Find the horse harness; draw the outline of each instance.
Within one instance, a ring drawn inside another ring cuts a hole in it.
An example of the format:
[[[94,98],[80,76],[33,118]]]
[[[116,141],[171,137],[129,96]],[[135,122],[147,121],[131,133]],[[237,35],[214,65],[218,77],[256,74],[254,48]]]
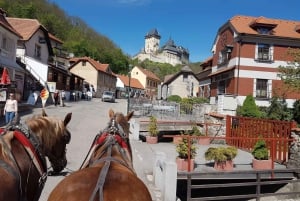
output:
[[[99,201],[103,201],[104,200],[103,195],[103,189],[106,177],[108,173],[111,163],[112,162],[116,162],[126,167],[132,171],[133,172],[135,171],[134,170],[132,166],[126,162],[128,158],[128,154],[127,156],[124,149],[128,149],[128,138],[124,132],[121,126],[115,121],[115,117],[114,116],[108,126],[108,127],[98,134],[95,138],[93,145],[96,146],[103,146],[106,151],[106,152],[102,152],[100,157],[96,160],[89,164],[89,166],[93,165],[94,164],[104,163],[104,165],[99,175],[95,188],[90,197],[89,201],[93,201],[95,198],[98,191],[99,193]],[[123,159],[124,160],[120,160],[112,157],[112,148],[115,144],[116,145]],[[101,158],[105,153],[107,153],[106,157]]]
[[[28,155],[31,159],[31,165],[33,164],[38,171],[40,176],[39,181],[38,191],[36,193],[34,200],[37,200],[40,194],[44,187],[44,185],[47,179],[47,167],[45,155],[42,152],[40,143],[37,137],[26,124],[20,123],[16,124],[10,124],[4,128],[0,128],[0,139],[4,145],[2,138],[8,131],[13,131],[14,137],[22,144]],[[23,194],[21,184],[22,184],[20,172],[20,169],[18,173],[11,167],[7,165],[6,162],[0,160],[0,166],[4,168],[14,176],[20,184],[19,186],[21,194],[21,198]],[[12,161],[15,165],[18,170],[19,167],[11,150],[9,154]],[[30,172],[28,172],[26,181],[28,182],[29,176],[30,176]]]

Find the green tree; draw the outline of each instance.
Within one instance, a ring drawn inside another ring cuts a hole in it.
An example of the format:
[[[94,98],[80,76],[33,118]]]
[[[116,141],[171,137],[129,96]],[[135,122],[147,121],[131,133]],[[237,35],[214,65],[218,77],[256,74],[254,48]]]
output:
[[[247,95],[246,99],[244,101],[242,106],[237,108],[237,115],[248,117],[256,117],[260,118],[261,117],[261,113],[255,102],[254,97],[251,95]]]
[[[293,49],[289,48],[287,54],[288,58],[291,58],[291,61],[287,63],[289,64],[286,66],[279,66],[279,70],[280,74],[279,75],[285,84],[289,86],[290,88],[295,90],[299,92],[300,90],[300,49]]]
[[[271,100],[270,106],[267,109],[266,118],[276,120],[291,120],[292,118],[291,112],[290,111],[287,106],[285,99],[280,100],[278,96],[273,96]]]
[[[295,101],[293,105],[294,109],[293,110],[293,118],[299,125],[300,123],[300,100],[296,100],[298,101]]]

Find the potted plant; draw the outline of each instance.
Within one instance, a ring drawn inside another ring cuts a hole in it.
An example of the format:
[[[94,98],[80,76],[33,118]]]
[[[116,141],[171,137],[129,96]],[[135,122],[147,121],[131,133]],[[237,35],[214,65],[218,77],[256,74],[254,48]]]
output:
[[[214,168],[218,170],[225,171],[229,171],[233,170],[233,160],[237,155],[238,151],[236,147],[229,146],[227,147],[212,147],[208,148],[204,155],[205,155],[205,159],[209,161],[212,160],[214,161]]]
[[[178,154],[177,159],[176,157],[177,168],[178,170],[183,171],[188,171],[188,164],[189,160],[188,160],[190,157],[190,170],[193,170],[194,168],[194,159],[197,153],[197,148],[195,144],[195,141],[189,137],[183,137],[182,141],[177,144],[176,147],[176,151]],[[189,139],[190,141],[190,150],[189,147]],[[188,136],[187,134],[186,136]]]
[[[197,137],[198,144],[201,145],[209,145],[210,143],[210,138],[200,131],[196,123],[194,123],[192,127],[192,129],[191,133],[194,135],[199,137],[198,139]]]
[[[150,122],[148,126],[148,130],[149,134],[150,135],[146,136],[146,142],[152,144],[154,144],[158,142],[158,133],[159,133],[157,125],[157,121],[156,117],[152,116],[150,118]]]
[[[251,152],[254,158],[252,160],[252,165],[253,169],[260,170],[268,169],[272,169],[272,159],[269,158],[269,153],[265,140],[264,140],[260,137],[254,146],[252,152]]]

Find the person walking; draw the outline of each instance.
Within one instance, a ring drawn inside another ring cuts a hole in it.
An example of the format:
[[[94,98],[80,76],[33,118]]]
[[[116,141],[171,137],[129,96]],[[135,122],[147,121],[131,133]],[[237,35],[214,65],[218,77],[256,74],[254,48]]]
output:
[[[9,99],[7,99],[4,107],[5,123],[7,124],[9,123],[14,119],[18,112],[18,103],[16,99],[15,101],[14,94],[12,93],[9,94]]]
[[[59,103],[59,93],[57,89],[54,93],[54,103],[56,107]]]

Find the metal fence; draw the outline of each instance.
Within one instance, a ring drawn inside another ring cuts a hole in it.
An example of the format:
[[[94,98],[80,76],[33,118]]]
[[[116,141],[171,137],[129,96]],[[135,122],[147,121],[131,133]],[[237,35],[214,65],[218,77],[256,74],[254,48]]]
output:
[[[273,199],[280,200],[295,199],[299,200],[300,196],[300,181],[299,177],[287,177],[283,175],[294,175],[299,172],[299,169],[284,169],[282,170],[272,170],[250,171],[217,172],[211,173],[204,172],[178,173],[178,178],[187,180],[187,191],[186,200],[188,201],[229,200],[250,200],[250,199],[259,201],[263,198],[268,197],[273,197]],[[243,175],[243,178],[253,178],[252,180],[246,181],[241,181],[229,180],[225,183],[210,183],[200,184],[194,181],[208,177],[212,178],[216,178],[225,175],[230,178],[230,177],[234,178],[238,175]],[[264,191],[265,187],[272,185],[277,185],[286,186],[285,190],[270,192]],[[242,193],[241,188],[253,189],[249,193],[245,194]],[[224,194],[220,194],[216,192],[216,189],[220,190],[221,188]],[[212,193],[209,197],[208,195],[201,196],[201,192],[206,195],[208,191]],[[278,175],[274,179],[270,178],[270,175],[274,175]],[[193,194],[194,191],[198,192],[198,196]],[[231,188],[236,190],[230,191],[229,189]]]

